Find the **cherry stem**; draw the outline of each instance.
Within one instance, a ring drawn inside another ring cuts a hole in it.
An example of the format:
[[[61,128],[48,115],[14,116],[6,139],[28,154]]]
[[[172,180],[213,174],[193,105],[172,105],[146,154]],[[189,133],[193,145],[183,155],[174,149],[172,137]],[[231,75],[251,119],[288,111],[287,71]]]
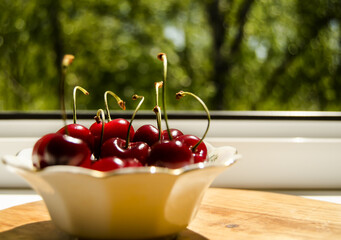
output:
[[[164,68],[162,91],[162,98],[163,104],[164,118],[167,130],[168,136],[169,136],[169,140],[172,140],[172,137],[168,123],[168,118],[166,110],[166,92],[167,68],[167,57],[165,53],[159,53],[157,57],[157,58],[163,62],[163,70]]]
[[[192,147],[192,151],[195,152],[198,146],[202,143],[208,132],[210,125],[211,120],[209,111],[207,107],[203,101],[196,95],[190,92],[187,92],[181,91],[177,93],[176,94],[176,99],[180,99],[185,96],[188,95],[189,95],[195,98],[201,104],[205,111],[207,115],[208,122],[206,130],[204,134],[198,143]]]
[[[155,89],[156,95],[155,93],[156,99],[155,98],[156,105],[153,110],[156,115],[157,124],[159,132],[159,141],[161,141],[162,130],[161,121],[162,123],[161,112],[161,108],[159,106],[159,88],[162,88],[163,84],[163,81],[159,81],[161,82],[155,82]]]
[[[156,91],[155,98],[156,106],[159,106],[158,100],[159,98],[159,88],[162,88],[163,84],[163,82],[161,81],[159,82],[155,82],[155,93]]]
[[[157,123],[159,132],[158,135],[158,140],[161,141],[162,130],[161,121],[162,120],[161,117],[161,110],[159,106],[155,106],[153,110],[157,117]]]
[[[83,88],[79,86],[76,86],[73,91],[73,121],[75,125],[77,120],[76,113],[76,94],[77,90],[78,90],[82,91],[85,95],[89,95],[89,92]]]
[[[102,125],[100,141],[98,154],[97,159],[99,159],[101,154],[101,149],[103,142],[104,132],[105,118],[105,114],[103,110],[101,109],[100,108],[97,112],[97,113],[95,118],[98,124],[101,118],[102,120]]]
[[[59,90],[60,106],[62,113],[62,118],[64,123],[65,133],[67,135],[69,135],[69,132],[67,126],[67,118],[65,104],[65,80],[68,67],[72,62],[74,60],[74,56],[72,55],[66,54],[68,55],[64,55],[61,65],[61,73]]]
[[[125,102],[113,92],[111,91],[106,91],[104,95],[104,100],[105,104],[108,117],[108,122],[110,122],[112,120],[110,115],[109,106],[108,108],[107,94],[109,94],[113,96],[116,100],[118,104],[122,110],[126,110]]]
[[[144,100],[144,97],[142,96],[140,96],[136,94],[135,93],[132,97],[133,100],[136,100],[140,98],[141,99],[135,110],[133,114],[128,128],[126,142],[125,149],[127,149],[129,145],[130,141],[130,134],[133,120],[135,119],[135,116],[142,104]]]

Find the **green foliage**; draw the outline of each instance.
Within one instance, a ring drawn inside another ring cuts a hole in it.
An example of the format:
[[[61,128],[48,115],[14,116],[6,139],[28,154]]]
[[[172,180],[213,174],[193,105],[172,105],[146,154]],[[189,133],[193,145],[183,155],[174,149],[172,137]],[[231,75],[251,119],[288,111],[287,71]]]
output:
[[[331,0],[325,1],[315,0],[309,1],[279,0],[275,1],[259,0],[214,0],[198,1],[184,0],[154,1],[150,0],[130,1],[105,1],[85,0],[81,1],[53,0],[2,0],[0,4],[0,86],[0,110],[53,110],[59,108],[58,97],[59,65],[63,54],[72,54],[76,56],[67,76],[66,97],[67,106],[71,110],[72,90],[75,85],[80,85],[90,92],[89,96],[80,95],[77,99],[78,109],[93,109],[104,108],[103,93],[110,89],[127,102],[128,109],[134,108],[136,104],[130,99],[134,93],[145,96],[146,100],[142,108],[151,110],[154,106],[154,82],[162,80],[162,63],[155,57],[160,51],[168,55],[168,98],[169,108],[182,110],[193,109],[201,110],[200,106],[189,100],[175,101],[175,93],[180,90],[191,91],[202,98],[211,110],[341,110],[341,2]],[[113,99],[109,98],[111,108],[116,108]]]

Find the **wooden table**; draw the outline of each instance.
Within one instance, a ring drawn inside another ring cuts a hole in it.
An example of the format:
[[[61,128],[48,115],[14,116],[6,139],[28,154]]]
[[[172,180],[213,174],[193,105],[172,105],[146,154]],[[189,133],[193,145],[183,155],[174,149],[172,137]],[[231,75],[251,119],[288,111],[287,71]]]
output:
[[[188,229],[180,233],[176,239],[181,240],[202,240],[206,239],[219,240],[237,240],[244,239],[251,240],[255,239],[268,240],[301,239],[341,239],[341,204],[337,204],[308,199],[300,197],[266,192],[228,189],[217,189],[211,188],[207,192],[204,198],[200,209],[194,221],[189,225]],[[12,239],[19,240],[43,240],[75,239],[56,229],[51,221],[43,201],[39,201],[14,207],[0,211],[0,240]]]

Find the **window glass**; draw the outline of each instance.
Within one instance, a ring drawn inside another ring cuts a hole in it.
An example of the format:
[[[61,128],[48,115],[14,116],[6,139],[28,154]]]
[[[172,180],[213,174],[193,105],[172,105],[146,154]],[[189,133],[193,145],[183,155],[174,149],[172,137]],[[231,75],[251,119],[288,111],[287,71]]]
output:
[[[262,0],[210,0],[204,1],[178,0],[158,1],[152,0],[130,1],[102,1],[90,0],[84,1],[56,0],[1,0],[0,5],[0,110],[19,110],[30,111],[59,109],[58,92],[61,59],[64,54],[73,54],[75,58],[66,78],[66,102],[69,109],[72,105],[72,88],[78,84],[90,92],[89,96],[80,95],[77,99],[78,109],[94,109],[103,108],[103,93],[108,90],[113,91],[127,102],[127,109],[137,106],[130,98],[135,93],[147,97],[141,109],[152,109],[155,104],[154,82],[162,80],[162,64],[156,57],[159,52],[165,52],[168,57],[168,107],[175,110],[202,109],[193,99],[175,100],[175,93],[181,90],[190,91],[201,97],[211,110],[312,110],[341,111],[341,2],[336,0],[305,0],[301,1],[287,0],[270,1]]]

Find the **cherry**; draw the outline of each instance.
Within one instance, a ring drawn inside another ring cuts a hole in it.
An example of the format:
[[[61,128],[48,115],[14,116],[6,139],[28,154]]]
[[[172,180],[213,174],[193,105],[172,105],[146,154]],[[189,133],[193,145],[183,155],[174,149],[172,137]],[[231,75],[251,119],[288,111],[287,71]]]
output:
[[[123,160],[117,157],[105,157],[107,158],[102,158],[96,161],[92,164],[90,168],[94,170],[102,171],[107,172],[105,171],[110,171],[115,169],[122,168],[126,165],[125,164]]]
[[[140,161],[135,158],[126,158],[128,159],[124,159],[124,167],[141,167],[143,166]]]
[[[176,94],[176,98],[179,99],[187,95],[194,97],[203,107],[207,115],[208,122],[205,133],[204,134],[202,138],[200,140],[198,137],[191,135],[186,135],[178,136],[176,139],[181,141],[190,148],[193,154],[194,158],[194,162],[196,163],[205,161],[207,156],[207,150],[206,146],[203,141],[206,136],[210,126],[210,116],[209,111],[207,107],[203,101],[200,98],[194,94],[189,92],[188,92],[181,91]]]
[[[168,125],[168,120],[166,110],[165,97],[166,91],[165,91],[167,71],[167,59],[165,54],[162,53],[157,56],[163,62],[164,70],[163,92],[162,96],[163,102],[164,117],[167,129],[167,132],[169,140],[164,140],[154,144],[151,149],[150,155],[147,160],[147,164],[150,165],[163,167],[174,168],[179,168],[185,166],[189,164],[193,164],[194,162],[193,156],[191,150],[182,142],[176,139],[173,139],[171,131]],[[161,114],[157,105],[154,109],[157,115]],[[179,134],[178,132],[175,133]],[[161,129],[158,130],[161,131]]]
[[[96,138],[101,136],[102,127],[102,123],[103,123],[101,118],[97,115],[93,118],[95,119],[95,123],[92,124],[89,129],[92,135]],[[99,141],[96,139],[95,142]]]
[[[167,114],[165,112],[165,118],[167,129],[168,130],[165,130],[161,131],[161,117],[160,115],[161,111],[158,105],[158,89],[162,87],[163,87],[163,82],[157,82],[155,83],[156,99],[156,105],[153,109],[157,116],[158,127],[161,132],[160,137],[159,135],[159,140],[171,140],[179,136],[183,135],[183,134],[180,130],[176,129],[169,129],[168,124]],[[165,108],[165,103],[164,106]],[[166,82],[165,80],[164,82]]]
[[[175,168],[179,168],[194,163],[193,155],[190,149],[182,142],[178,140],[170,140],[172,141],[165,140],[165,141],[154,144],[151,148],[150,156],[147,160],[147,165],[152,166],[165,167],[174,169]]]
[[[99,150],[101,146],[100,141],[101,137],[102,121],[99,120],[99,121],[92,124],[89,129],[94,138],[94,147],[93,152],[96,157],[98,156]]]
[[[120,118],[119,118],[112,120],[105,124],[105,131],[103,140],[104,142],[108,139],[116,137],[125,139],[124,138],[128,135],[127,134],[129,127],[129,121],[126,120],[126,119]],[[134,136],[135,131],[134,130],[131,126],[130,135],[131,140]]]
[[[74,138],[69,136],[56,133],[50,140],[46,145],[44,153],[44,165],[48,166],[55,165],[71,165],[75,166],[79,165],[84,161],[91,158],[91,153],[86,143],[80,139]]]
[[[130,121],[126,135],[126,141],[122,138],[117,137],[111,138],[104,142],[101,151],[101,157],[115,156],[123,158],[123,159],[128,158],[136,158],[144,165],[149,154],[150,148],[148,144],[144,142],[130,142],[131,137],[132,123],[138,110],[144,101],[144,97],[135,94],[132,99],[135,100],[138,98],[142,98],[140,102],[133,113],[131,121]],[[106,127],[105,130],[106,132]]]
[[[136,130],[136,131],[133,138],[133,142],[145,142],[150,146],[151,146],[157,142],[159,141],[159,131],[157,128],[150,124],[146,125],[141,126],[139,129]]]
[[[174,139],[184,134],[179,130],[177,129],[171,129],[169,130],[170,132],[171,138]],[[162,131],[161,138],[163,140],[170,140],[167,130],[163,130],[165,131]]]
[[[94,137],[94,157],[98,159],[100,155],[101,147],[103,142],[103,138],[105,125],[104,121],[105,121],[104,111],[101,109],[100,108],[97,112],[96,116],[93,118],[96,120],[95,123],[92,124],[89,129],[91,133]]]
[[[147,157],[149,156],[150,148],[148,144],[144,142],[130,142],[127,148],[126,147],[126,140],[119,138],[111,138],[104,142],[101,149],[101,157],[103,158],[113,156],[119,157],[123,159],[130,158],[134,158],[138,159],[141,163],[143,165],[147,164],[146,163]]]
[[[117,137],[121,138],[125,138],[127,134],[129,126],[129,122],[127,120],[120,118],[111,121],[107,123],[104,123],[104,129],[103,142],[111,138]],[[89,129],[91,133],[94,137],[94,152],[97,153],[101,145],[100,143],[102,128],[103,120],[98,116],[95,117],[96,122],[91,125]],[[134,130],[133,128],[130,132],[130,137],[133,138],[134,134]],[[97,155],[96,153],[95,156]]]
[[[44,158],[44,154],[47,143],[51,140],[52,137],[54,137],[55,133],[49,133],[51,134],[47,134],[40,138],[35,144],[33,148],[32,154],[32,158],[33,164],[37,169],[41,169],[47,167],[46,162]]]
[[[50,135],[46,135],[43,137],[35,144],[33,152],[33,163],[40,169],[44,168],[51,165],[59,165],[63,164],[72,165],[78,165],[80,164],[91,156],[91,153],[86,143],[80,139],[76,138],[66,135],[57,133]],[[62,111],[62,115],[64,123],[66,133],[69,134],[66,125],[66,116],[64,96],[64,88],[66,73],[69,65],[70,65],[74,58],[72,55],[65,55],[62,62],[62,71],[60,83],[60,103]]]
[[[162,87],[164,82],[160,81],[162,82],[156,82],[155,85],[155,89],[156,95],[155,93],[156,99],[156,105],[153,110],[155,113],[157,118],[156,118],[158,126],[158,128],[157,128],[150,124],[141,126],[135,133],[133,140],[135,142],[136,142],[140,141],[145,142],[150,146],[154,145],[156,142],[161,141],[161,114],[160,116],[161,111],[159,106],[158,103],[158,89]]]
[[[150,146],[154,144],[159,141],[159,130],[155,127],[153,125],[147,124],[149,125],[144,125],[139,128],[135,133],[134,136],[133,141],[136,142],[140,141],[145,142]],[[173,139],[174,139],[184,134],[180,130],[176,129],[170,129],[170,132]],[[169,138],[167,130],[163,130],[161,136],[161,140],[169,140]]]
[[[195,150],[193,150],[193,148],[200,140],[201,139],[193,135],[182,135],[176,138],[176,140],[178,140],[184,143],[192,152],[192,154],[194,158],[194,163],[204,162],[206,160],[207,154],[207,149],[206,145],[202,142],[199,144]]]
[[[159,141],[159,130],[155,127],[153,125],[147,124],[149,125],[144,125],[139,128],[135,133],[134,136],[133,141],[136,142],[140,141],[145,142],[150,146],[154,144]],[[174,139],[184,134],[180,130],[176,129],[170,129],[170,132],[173,139]],[[161,136],[161,140],[169,140],[169,138],[167,130],[163,130]]]
[[[82,91],[85,95],[89,95],[89,92],[87,91],[83,88],[79,86],[76,86],[73,91],[73,124],[70,124],[65,127],[64,127],[57,131],[57,133],[64,134],[66,134],[73,137],[78,138],[86,142],[88,145],[91,151],[93,151],[94,147],[94,138],[89,129],[82,125],[75,123],[77,122],[76,109],[76,94],[77,90],[78,90]]]
[[[104,100],[108,117],[108,123],[105,124],[105,132],[103,138],[103,142],[111,138],[117,137],[122,138],[124,139],[126,136],[129,128],[130,122],[125,119],[119,118],[112,120],[111,117],[108,105],[107,96],[109,94],[113,96],[116,100],[121,109],[124,110],[126,109],[125,102],[119,98],[116,94],[111,91],[106,91],[104,95]],[[130,133],[130,138],[132,139],[134,135],[134,130],[135,129],[131,128]]]
[[[158,103],[158,89],[162,87],[164,82],[160,81],[162,82],[157,82],[155,83],[156,101],[156,105],[153,110],[157,116],[157,120],[158,128],[157,128],[152,125],[144,125],[139,128],[135,133],[133,141],[135,142],[140,141],[146,142],[149,146],[151,146],[157,142],[160,141],[165,140],[169,140],[169,138],[167,130],[161,131],[161,114],[160,116],[161,111],[159,106]],[[170,129],[170,131],[172,138],[176,138],[178,136],[183,135],[183,134],[180,130],[174,129]]]
[[[121,168],[132,167],[141,167],[142,165],[137,159],[133,158],[123,159],[116,157],[107,157],[103,158],[100,158],[102,159],[95,161],[90,167],[86,167],[95,170],[102,171],[104,172],[113,170]]]
[[[91,151],[91,153],[94,149],[94,136],[92,135],[90,130],[84,126],[79,124],[70,124],[66,126],[67,130],[69,136],[80,139],[87,143],[88,146]],[[57,131],[57,133],[64,134],[66,134],[65,126]]]
[[[84,160],[79,166],[85,168],[91,168],[91,167],[94,162],[94,160],[92,158],[93,154],[91,157]]]
[[[91,125],[89,129],[92,134],[94,137],[94,154],[96,158],[99,158],[102,145],[106,140],[117,137],[120,138],[126,138],[128,131],[129,133],[130,138],[133,138],[134,134],[134,129],[131,127],[129,127],[130,123],[126,120],[121,118],[115,119],[107,123],[104,123],[104,112],[100,118],[100,114],[104,110],[100,109],[95,117],[96,122]],[[131,128],[131,130],[128,129]]]

